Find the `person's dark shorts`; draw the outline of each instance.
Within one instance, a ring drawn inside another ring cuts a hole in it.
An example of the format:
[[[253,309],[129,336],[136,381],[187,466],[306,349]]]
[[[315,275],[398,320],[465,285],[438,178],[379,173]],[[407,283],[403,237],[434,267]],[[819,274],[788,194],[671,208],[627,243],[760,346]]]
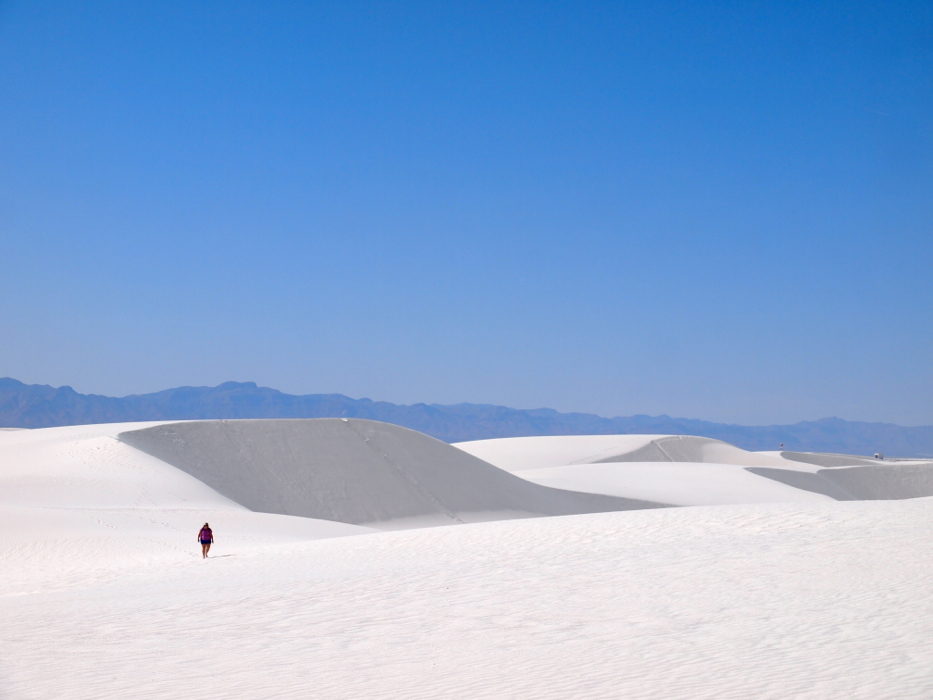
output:
[[[203,545],[208,545],[213,543],[210,541],[202,540],[199,542]]]

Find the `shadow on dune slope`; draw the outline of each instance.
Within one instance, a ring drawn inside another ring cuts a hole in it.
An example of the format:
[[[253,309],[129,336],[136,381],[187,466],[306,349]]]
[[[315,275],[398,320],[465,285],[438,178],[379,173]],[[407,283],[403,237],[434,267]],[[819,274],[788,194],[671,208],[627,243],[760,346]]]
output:
[[[787,451],[780,452],[781,458],[825,468],[841,467],[846,466],[868,466],[879,465],[886,466],[883,461],[867,457],[851,455],[830,453],[807,453]]]
[[[827,495],[838,500],[898,500],[933,496],[933,462],[908,465],[875,465],[820,469],[815,474],[782,469],[748,468],[753,473],[802,489]]]
[[[720,441],[702,437],[676,435],[657,438],[640,448],[630,452],[611,456],[598,460],[597,463],[636,462],[705,462],[704,449],[712,443],[727,445]],[[731,444],[727,446],[736,450]]]
[[[329,419],[201,421],[171,424],[121,433],[119,440],[189,473],[227,497],[252,510],[369,525],[410,520],[414,524],[441,524],[503,518],[619,511],[662,506],[651,502],[553,489],[529,483],[445,443],[412,430],[368,419]]]

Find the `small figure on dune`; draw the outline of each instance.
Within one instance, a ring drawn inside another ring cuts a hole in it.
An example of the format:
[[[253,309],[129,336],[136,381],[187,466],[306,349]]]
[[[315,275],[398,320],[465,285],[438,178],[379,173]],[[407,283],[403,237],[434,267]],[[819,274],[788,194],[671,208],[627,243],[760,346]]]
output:
[[[207,558],[213,539],[213,533],[207,522],[201,529],[198,538],[202,548],[202,558]]]

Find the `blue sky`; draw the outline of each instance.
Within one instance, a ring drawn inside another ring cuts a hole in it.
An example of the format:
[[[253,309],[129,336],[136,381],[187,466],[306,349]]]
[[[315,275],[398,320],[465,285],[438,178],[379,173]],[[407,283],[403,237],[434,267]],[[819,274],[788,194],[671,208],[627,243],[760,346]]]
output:
[[[402,403],[486,403],[621,415],[658,413],[748,424],[792,422],[825,417],[933,425],[933,7],[930,3],[648,2],[249,3],[201,1],[152,3],[0,2],[0,375],[114,396],[239,379],[298,393],[335,392]]]

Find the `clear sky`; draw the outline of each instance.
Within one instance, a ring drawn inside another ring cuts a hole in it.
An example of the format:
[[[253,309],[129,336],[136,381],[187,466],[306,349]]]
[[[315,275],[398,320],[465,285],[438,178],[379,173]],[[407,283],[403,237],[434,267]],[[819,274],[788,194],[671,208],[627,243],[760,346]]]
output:
[[[748,424],[783,423],[825,417],[933,425],[933,5],[929,2],[293,2],[177,2],[0,2],[0,376],[115,396],[238,379],[297,393],[337,393],[402,403],[488,403],[615,415],[666,414]]]

